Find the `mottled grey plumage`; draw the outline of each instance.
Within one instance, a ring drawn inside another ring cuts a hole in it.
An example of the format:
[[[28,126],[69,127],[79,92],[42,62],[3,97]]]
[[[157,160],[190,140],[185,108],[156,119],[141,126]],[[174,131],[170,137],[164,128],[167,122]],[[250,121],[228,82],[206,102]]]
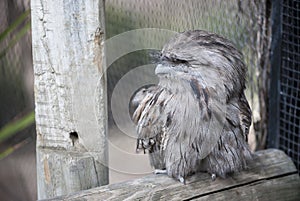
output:
[[[199,171],[206,171],[213,175],[224,177],[229,173],[238,171],[246,167],[246,161],[252,157],[247,142],[248,129],[251,123],[251,111],[244,94],[245,85],[246,67],[241,54],[230,41],[218,35],[204,31],[197,30],[176,34],[162,49],[161,62],[156,68],[155,72],[159,78],[159,85],[144,88],[135,94],[131,102],[133,119],[137,126],[137,150],[149,150],[151,164],[156,169],[166,170],[167,174],[183,182],[187,176]]]

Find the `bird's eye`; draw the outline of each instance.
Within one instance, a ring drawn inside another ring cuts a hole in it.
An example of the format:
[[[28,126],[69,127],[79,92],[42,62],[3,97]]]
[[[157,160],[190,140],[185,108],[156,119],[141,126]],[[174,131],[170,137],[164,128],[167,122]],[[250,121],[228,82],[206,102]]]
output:
[[[185,60],[180,59],[176,58],[171,58],[171,61],[176,64],[184,64],[188,62]]]
[[[162,55],[161,60],[163,61],[167,61],[177,64],[189,63],[185,60],[184,60],[174,57],[168,57],[164,55]]]

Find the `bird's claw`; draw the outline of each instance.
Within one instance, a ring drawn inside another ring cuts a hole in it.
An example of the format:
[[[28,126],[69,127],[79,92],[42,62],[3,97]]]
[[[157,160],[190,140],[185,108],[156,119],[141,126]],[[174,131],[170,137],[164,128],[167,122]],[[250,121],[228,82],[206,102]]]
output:
[[[167,174],[167,170],[165,169],[155,169],[154,172],[154,174]]]
[[[212,176],[211,177],[212,181],[215,181],[216,177],[216,174],[214,173],[210,175]]]
[[[178,176],[178,180],[183,184],[185,185],[186,183],[186,181],[184,177],[180,176]]]

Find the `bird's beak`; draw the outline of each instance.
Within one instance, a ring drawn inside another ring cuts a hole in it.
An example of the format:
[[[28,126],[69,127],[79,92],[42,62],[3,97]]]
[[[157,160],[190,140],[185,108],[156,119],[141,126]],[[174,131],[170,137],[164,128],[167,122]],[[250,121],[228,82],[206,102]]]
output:
[[[171,67],[162,64],[158,64],[156,67],[155,72],[156,75],[166,74],[170,74],[171,69],[169,68]]]

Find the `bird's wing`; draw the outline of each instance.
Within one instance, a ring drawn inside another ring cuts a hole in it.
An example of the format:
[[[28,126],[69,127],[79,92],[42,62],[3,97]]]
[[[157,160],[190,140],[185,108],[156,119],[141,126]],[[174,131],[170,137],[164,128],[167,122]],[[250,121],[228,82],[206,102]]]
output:
[[[166,101],[164,94],[163,89],[158,88],[152,89],[151,93],[149,92],[141,101],[133,114],[133,120],[136,125],[137,123],[137,132],[138,136],[137,143],[137,150],[144,149],[142,150],[147,150],[151,153],[157,149],[160,149],[160,145],[163,140],[162,138],[164,134],[164,128],[167,123],[167,117],[162,113],[163,107]]]
[[[208,156],[206,160],[208,163],[208,171],[212,173],[217,173],[220,177],[225,177],[228,172],[232,172],[240,170],[246,167],[247,160],[251,158],[251,153],[247,141],[248,129],[250,125],[251,121],[251,112],[248,103],[243,94],[240,97],[232,96],[227,105],[226,116],[226,120],[220,137],[217,145]]]
[[[239,116],[240,118],[240,124],[242,128],[244,135],[246,141],[248,141],[248,139],[247,137],[249,133],[249,129],[252,121],[252,117],[251,119],[252,113],[250,107],[244,93],[243,92],[240,98],[238,103],[240,110]]]
[[[133,120],[133,115],[137,108],[146,96],[149,95],[153,94],[156,90],[157,86],[158,85],[150,84],[141,87],[135,91],[131,98],[129,102],[129,114],[132,120]],[[136,123],[135,121],[134,123]]]

